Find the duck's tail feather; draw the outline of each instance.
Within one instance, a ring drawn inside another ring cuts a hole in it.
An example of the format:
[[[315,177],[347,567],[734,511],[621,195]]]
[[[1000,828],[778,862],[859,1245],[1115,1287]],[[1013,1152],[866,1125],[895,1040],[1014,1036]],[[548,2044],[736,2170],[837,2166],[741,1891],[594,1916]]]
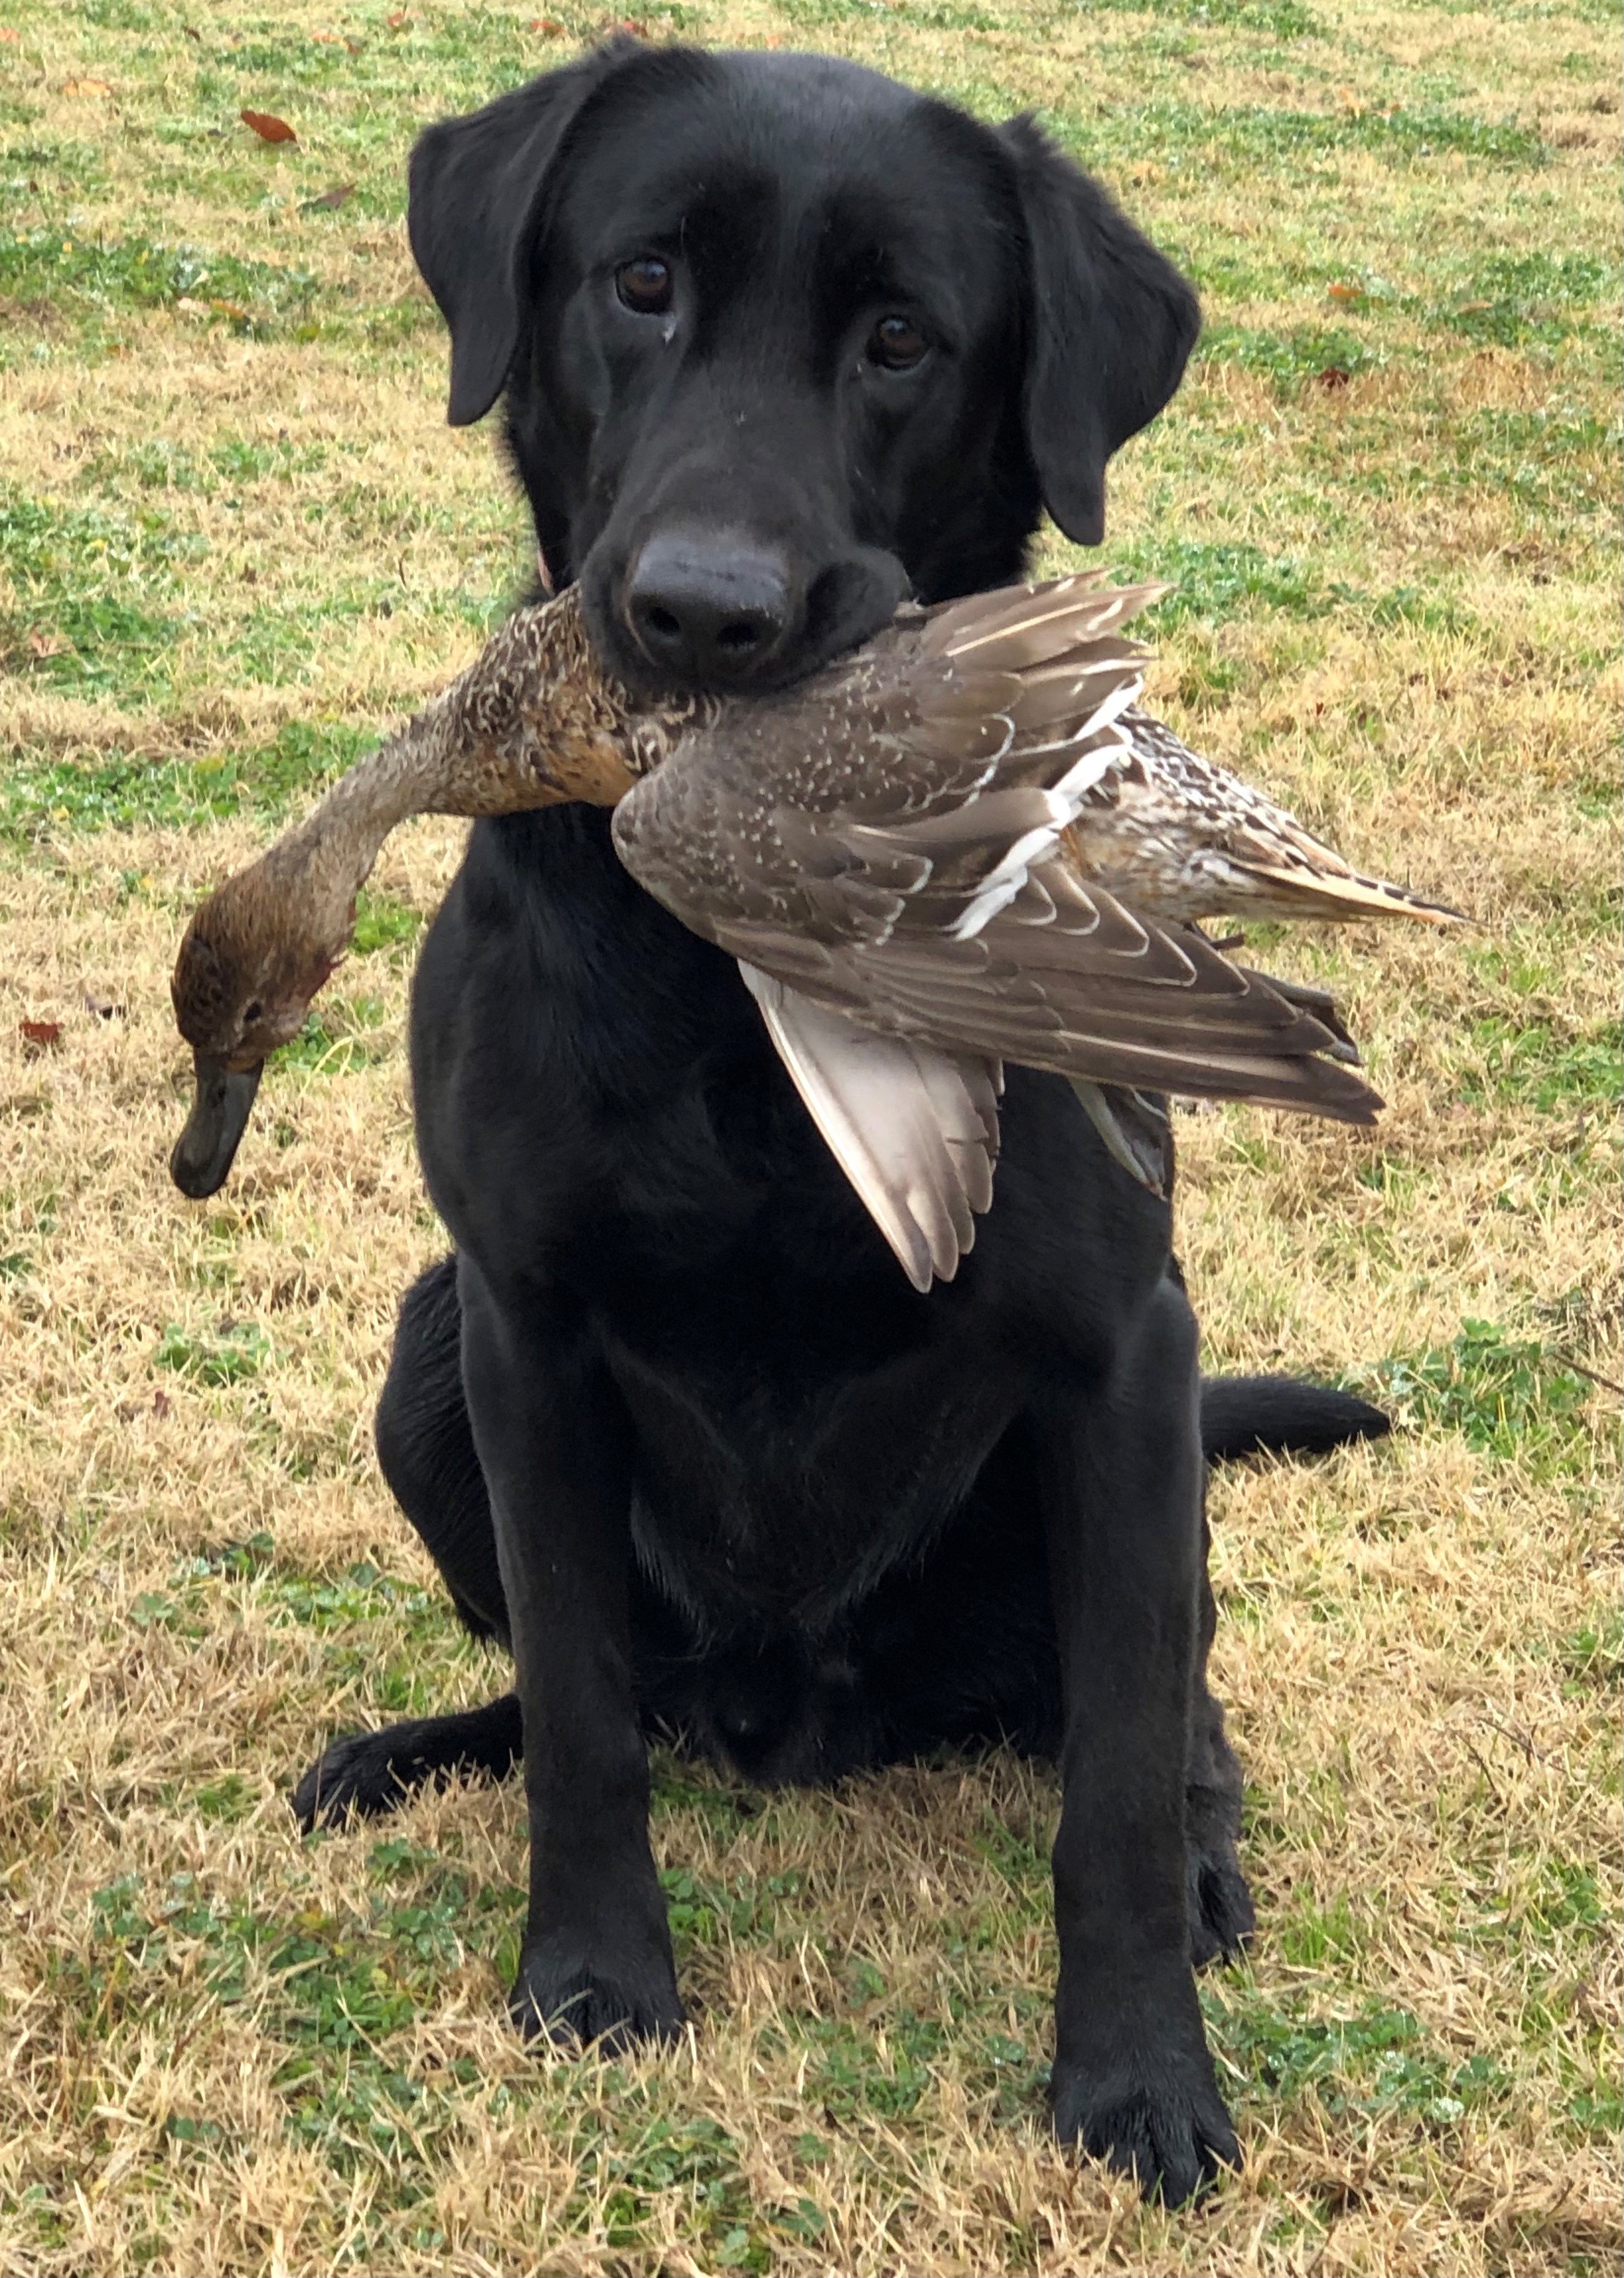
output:
[[[1318,1021],[1331,1041],[1321,1047],[1323,1056],[1355,1068],[1362,1065],[1362,1058],[1336,998],[1330,992],[1308,983],[1263,974],[1248,967],[1239,967],[1244,975],[1273,990],[1284,1002]]]
[[[1249,902],[1248,914],[1262,914],[1264,895],[1273,893],[1268,913],[1281,919],[1322,919],[1345,921],[1360,917],[1406,917],[1440,929],[1471,923],[1464,913],[1392,883],[1305,863],[1273,862],[1249,855],[1235,859],[1235,868],[1258,882],[1261,892]]]

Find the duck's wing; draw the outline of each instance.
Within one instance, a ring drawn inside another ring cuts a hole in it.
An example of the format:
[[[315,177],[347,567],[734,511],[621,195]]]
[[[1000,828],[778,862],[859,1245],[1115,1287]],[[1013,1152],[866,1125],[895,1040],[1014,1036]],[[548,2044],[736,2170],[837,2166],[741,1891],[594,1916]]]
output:
[[[1375,1093],[1329,1056],[1339,1047],[1335,1031],[1186,929],[1145,920],[1110,894],[1081,882],[1055,850],[1063,797],[1039,813],[1023,788],[939,805],[904,788],[882,822],[884,785],[876,784],[859,820],[846,804],[824,814],[762,798],[760,775],[734,775],[724,730],[715,741],[696,740],[640,784],[615,813],[614,841],[632,874],[692,929],[779,982],[872,1029],[984,1060],[1011,1059],[1098,1083],[1259,1102],[1367,1123],[1381,1105]]]
[[[1142,691],[1144,650],[1121,635],[1122,623],[1165,589],[1154,585],[1108,588],[1086,575],[969,598],[928,612],[919,632],[892,635],[854,661],[834,710],[845,751],[845,771],[806,798],[792,761],[772,818],[816,898],[823,880],[854,890],[862,875],[905,889],[912,919],[970,939],[1016,898],[1032,868],[1052,855],[1086,802],[1132,755],[1120,721]]]
[[[744,961],[739,967],[789,1074],[823,1138],[917,1290],[927,1293],[935,1277],[949,1281],[975,1240],[974,1214],[990,1207],[999,1139],[998,1099],[1002,1074],[995,1062],[939,1051],[927,1044],[869,1029]]]
[[[1038,588],[1016,587],[930,611],[910,610],[860,653],[786,695],[725,704],[704,732],[690,735],[619,804],[614,841],[630,871],[701,934],[736,917],[813,941],[880,941],[907,913],[908,926],[970,939],[1019,894],[1032,866],[1052,856],[1092,787],[1130,753],[1117,720],[1140,690],[1140,652],[1116,632],[1122,618],[1160,588],[1101,590],[1086,576]]]
[[[878,1027],[921,1036],[959,1051],[977,1050],[1099,1084],[1254,1102],[1363,1123],[1374,1120],[1380,1099],[1339,1061],[1346,1051],[1339,1033],[1257,974],[1236,967],[1196,933],[1155,924],[1100,891],[1082,885],[1058,858],[1036,866],[1015,899],[971,938],[896,925],[886,940],[834,949],[823,987],[861,996],[857,1016]],[[803,964],[800,986],[817,990]]]

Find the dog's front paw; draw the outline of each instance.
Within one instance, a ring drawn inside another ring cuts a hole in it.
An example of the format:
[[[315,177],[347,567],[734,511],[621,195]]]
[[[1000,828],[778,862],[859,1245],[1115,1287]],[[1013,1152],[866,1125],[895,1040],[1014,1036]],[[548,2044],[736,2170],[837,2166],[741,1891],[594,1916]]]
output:
[[[663,1953],[659,1940],[607,1940],[555,1932],[525,1951],[509,2003],[509,2016],[525,2038],[544,2035],[565,2049],[594,2045],[601,2054],[618,2054],[640,2044],[669,2042],[678,2037],[685,2020],[668,1946]]]
[[[1222,2166],[1239,2165],[1239,2144],[1217,2088],[1209,2054],[1203,2045],[1199,2051],[1147,2049],[1142,2061],[1115,2066],[1102,2074],[1081,2064],[1056,2062],[1052,2084],[1053,2117],[1059,2138],[1135,2177],[1143,2194],[1177,2205],[1210,2188]]]
[[[403,1762],[395,1731],[349,1734],[334,1742],[305,1772],[290,1801],[302,1832],[309,1834],[318,1825],[339,1826],[353,1814],[366,1818],[395,1810],[405,1799],[411,1783],[409,1765]]]

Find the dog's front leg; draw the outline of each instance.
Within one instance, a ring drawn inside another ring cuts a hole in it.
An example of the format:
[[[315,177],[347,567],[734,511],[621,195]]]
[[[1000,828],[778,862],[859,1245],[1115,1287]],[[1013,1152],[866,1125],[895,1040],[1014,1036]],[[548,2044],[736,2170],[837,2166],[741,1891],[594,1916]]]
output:
[[[465,1258],[460,1269],[464,1380],[475,1443],[489,1491],[521,1707],[531,1850],[529,1915],[510,2012],[524,2031],[613,2046],[673,2034],[683,2022],[666,1913],[648,1843],[648,1767],[634,1702],[628,1617],[631,1468],[629,1421],[580,1325],[548,1297],[489,1281]]]
[[[1198,1645],[1201,1479],[1195,1323],[1182,1294],[1165,1284],[1133,1324],[1105,1383],[1050,1403],[1036,1422],[1064,1694],[1063,1807],[1053,1856],[1060,1966],[1052,2096],[1058,2134],[1138,2175],[1142,2188],[1178,2202],[1199,2190],[1238,2148],[1215,2082],[1193,1981],[1186,1901],[1185,1789]]]

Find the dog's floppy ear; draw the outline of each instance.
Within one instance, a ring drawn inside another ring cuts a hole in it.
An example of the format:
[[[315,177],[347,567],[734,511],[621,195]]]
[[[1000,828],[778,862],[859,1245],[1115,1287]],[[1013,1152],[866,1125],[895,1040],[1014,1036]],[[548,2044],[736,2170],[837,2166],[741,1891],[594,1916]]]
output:
[[[1030,116],[1008,120],[1000,132],[1015,159],[1028,245],[1029,338],[1025,408],[1028,446],[1048,511],[1069,539],[1093,546],[1104,539],[1105,465],[1111,454],[1156,415],[1176,389],[1199,326],[1199,310],[1191,287],[1130,222],[1103,189],[1051,146]]]
[[[471,424],[489,410],[503,386],[518,339],[530,236],[561,146],[587,99],[639,46],[623,38],[608,43],[571,65],[539,78],[470,115],[441,121],[424,132],[410,159],[408,228],[413,256],[448,325],[453,348],[448,421],[456,427]]]

